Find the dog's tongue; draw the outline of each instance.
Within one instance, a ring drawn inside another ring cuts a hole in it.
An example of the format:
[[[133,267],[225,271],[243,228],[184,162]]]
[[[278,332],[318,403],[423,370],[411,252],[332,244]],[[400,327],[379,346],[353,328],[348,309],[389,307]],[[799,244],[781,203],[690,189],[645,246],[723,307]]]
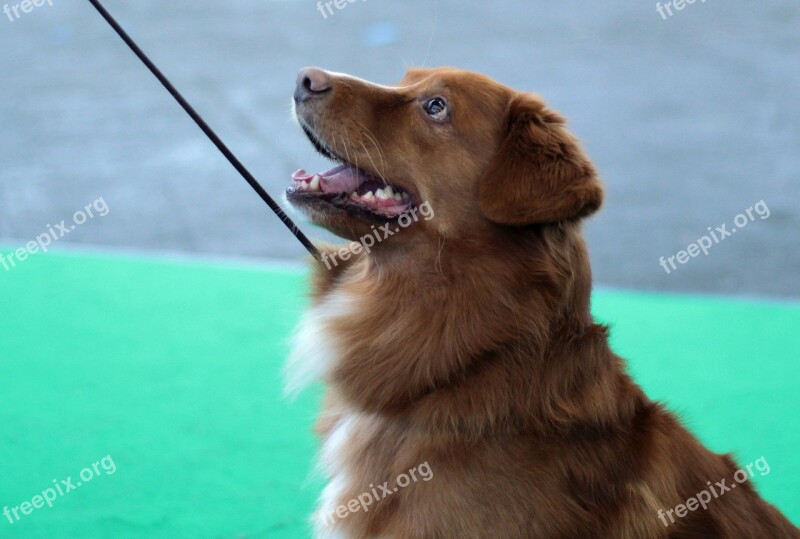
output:
[[[311,183],[315,176],[320,176],[319,182],[321,191],[325,193],[349,193],[355,191],[365,178],[359,173],[358,169],[348,165],[342,165],[317,175],[308,175],[304,169],[299,170],[292,175],[292,180],[298,182],[304,182]]]

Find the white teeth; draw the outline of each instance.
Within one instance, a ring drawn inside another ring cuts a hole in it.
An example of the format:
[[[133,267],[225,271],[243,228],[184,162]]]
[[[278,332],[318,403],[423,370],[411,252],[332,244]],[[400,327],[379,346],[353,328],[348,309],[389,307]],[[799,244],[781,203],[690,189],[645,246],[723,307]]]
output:
[[[394,199],[395,192],[391,186],[387,186],[384,188],[378,189],[375,194],[376,199],[382,201],[390,200]]]
[[[315,175],[312,179],[309,187],[311,191],[319,191],[322,178],[320,175]]]
[[[350,193],[349,198],[352,200],[367,203],[373,203],[377,201],[394,201],[400,203],[409,200],[410,196],[407,192],[397,191],[396,193],[390,185],[386,187],[375,191],[370,191],[360,195],[356,192]],[[311,179],[310,190],[318,190],[318,184],[321,179],[317,176]],[[307,186],[310,184],[304,184]]]

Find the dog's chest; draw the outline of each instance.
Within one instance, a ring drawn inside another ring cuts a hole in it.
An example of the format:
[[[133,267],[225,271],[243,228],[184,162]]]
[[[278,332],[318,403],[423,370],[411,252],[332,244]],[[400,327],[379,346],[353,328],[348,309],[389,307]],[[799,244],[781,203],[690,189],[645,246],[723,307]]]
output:
[[[337,534],[338,529],[336,512],[339,505],[347,502],[346,497],[352,483],[352,471],[348,469],[345,452],[354,436],[357,419],[354,414],[347,414],[342,417],[326,439],[321,450],[318,465],[329,481],[320,498],[317,512],[314,517],[317,538],[332,538],[345,537]]]
[[[371,443],[365,430],[371,431],[373,435],[382,429],[383,422],[372,416],[368,417],[354,410],[347,411],[337,410],[338,416],[334,425],[324,438],[318,461],[318,470],[329,480],[319,499],[318,508],[313,518],[316,539],[345,539],[349,536],[343,530],[345,524],[351,525],[364,515],[348,512],[344,518],[337,516],[337,510],[359,494],[356,477],[363,476],[364,461],[355,462],[352,456],[356,445],[363,448]],[[300,391],[317,380],[322,379],[342,359],[342,353],[332,326],[334,322],[351,315],[358,310],[357,297],[337,291],[332,293],[323,301],[306,312],[295,330],[292,349],[287,366],[287,391],[291,393]],[[372,470],[380,469],[380,459],[369,458]],[[367,451],[371,458],[380,452]],[[375,481],[384,474],[377,472]]]
[[[308,310],[301,319],[294,333],[292,341],[292,350],[286,365],[286,391],[291,394],[298,393],[314,382],[324,377],[341,356],[341,351],[331,327],[335,320],[352,314],[357,309],[355,298],[342,292],[332,292],[324,301]]]

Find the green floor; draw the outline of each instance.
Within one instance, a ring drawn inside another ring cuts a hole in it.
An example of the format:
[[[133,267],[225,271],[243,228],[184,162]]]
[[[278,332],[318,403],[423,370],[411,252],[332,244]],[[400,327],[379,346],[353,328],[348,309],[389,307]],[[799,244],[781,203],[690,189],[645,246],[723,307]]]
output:
[[[117,471],[107,475],[101,466],[97,477],[12,524],[0,513],[0,537],[51,538],[307,538],[306,520],[321,484],[309,474],[316,445],[310,431],[317,399],[310,394],[293,403],[282,400],[280,369],[287,350],[286,338],[305,303],[303,272],[147,261],[121,257],[36,255],[8,273],[0,267],[0,295],[3,307],[0,328],[0,509],[17,506],[71,475],[74,485],[82,469],[110,455]],[[797,391],[800,369],[800,306],[603,291],[596,293],[595,310],[599,319],[613,324],[615,349],[630,360],[631,370],[652,397],[666,400],[715,451],[735,451],[744,464],[765,456],[772,473],[756,479],[760,491],[798,523],[800,519],[800,462],[796,452],[800,434]]]

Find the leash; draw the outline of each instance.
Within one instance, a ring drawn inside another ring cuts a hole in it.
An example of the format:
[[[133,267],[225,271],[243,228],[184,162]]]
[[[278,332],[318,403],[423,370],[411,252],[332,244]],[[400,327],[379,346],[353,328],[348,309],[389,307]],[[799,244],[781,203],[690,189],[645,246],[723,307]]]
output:
[[[88,0],[132,51],[143,63],[213,143],[239,173],[317,261],[321,261],[320,253],[307,237],[295,224],[292,220],[266,191],[213,130],[186,100],[181,94],[109,13],[98,0]]]

